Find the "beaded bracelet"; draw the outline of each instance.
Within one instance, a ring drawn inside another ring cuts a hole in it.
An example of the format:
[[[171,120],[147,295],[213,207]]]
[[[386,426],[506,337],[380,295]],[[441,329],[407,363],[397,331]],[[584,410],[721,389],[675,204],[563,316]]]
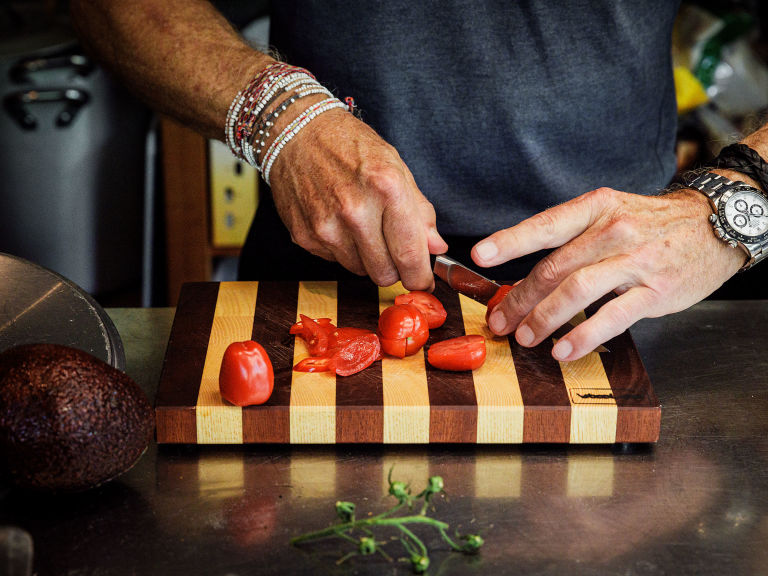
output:
[[[272,113],[263,119],[253,131],[253,136],[257,137],[255,150],[254,151],[253,141],[243,140],[243,150],[247,161],[254,166],[259,166],[258,159],[270,135],[269,130],[281,113],[285,112],[287,108],[299,99],[316,94],[323,94],[333,99],[333,94],[319,84],[318,87],[312,87],[297,91],[277,105]]]
[[[315,81],[314,76],[305,69],[277,62],[266,67],[249,82],[245,89],[237,93],[228,110],[225,126],[225,141],[235,156],[242,158],[241,142],[246,121],[253,115],[257,116],[264,110],[266,103],[278,89],[294,80],[301,78]]]
[[[743,144],[731,144],[722,149],[714,161],[714,168],[720,168],[731,169],[746,174],[759,183],[763,191],[768,193],[768,163],[754,150],[748,146]]]
[[[272,166],[283,148],[304,127],[312,120],[324,112],[337,108],[341,108],[348,109],[347,105],[335,98],[329,98],[311,106],[285,128],[279,137],[275,140],[263,159],[261,172],[265,181],[270,186],[269,178]]]

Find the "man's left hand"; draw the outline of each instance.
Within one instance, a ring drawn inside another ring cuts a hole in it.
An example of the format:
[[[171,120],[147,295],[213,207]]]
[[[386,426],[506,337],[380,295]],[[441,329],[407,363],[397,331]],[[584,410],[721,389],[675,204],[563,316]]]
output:
[[[643,318],[660,316],[685,309],[712,293],[744,264],[746,256],[742,249],[734,249],[715,237],[707,217],[712,211],[706,196],[694,190],[684,189],[661,196],[644,196],[600,188],[538,214],[510,228],[496,232],[476,245],[472,251],[472,259],[481,267],[493,266],[544,249],[553,248],[492,312],[488,324],[494,333],[502,335],[515,331],[516,340],[523,346],[536,346],[590,304],[612,291],[619,295],[603,305],[595,314],[563,336],[552,349],[553,356],[560,361],[577,360]]]

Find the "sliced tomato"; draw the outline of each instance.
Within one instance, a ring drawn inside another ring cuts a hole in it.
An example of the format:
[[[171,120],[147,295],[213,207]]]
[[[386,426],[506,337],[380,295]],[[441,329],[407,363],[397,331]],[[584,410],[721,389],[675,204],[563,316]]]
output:
[[[379,339],[376,334],[366,331],[368,333],[349,340],[342,346],[338,350],[332,357],[331,362],[336,373],[341,376],[346,376],[357,373],[371,365],[372,363],[380,358],[381,347]]]
[[[325,372],[331,370],[331,357],[306,357],[294,366],[294,370],[302,372]]]
[[[447,313],[439,299],[432,294],[424,291],[414,291],[396,296],[395,300],[395,304],[412,304],[420,308],[425,315],[427,319],[429,329],[434,329],[442,326],[446,319]]]
[[[484,363],[486,356],[486,348],[484,336],[479,335],[467,335],[453,338],[434,343],[428,348],[427,359],[430,365],[443,370],[460,371],[477,369]]]
[[[378,332],[382,348],[385,353],[398,357],[415,354],[426,342],[429,336],[428,322],[424,313],[416,306],[412,304],[396,304],[387,308],[381,313],[378,324],[379,328]]]
[[[297,333],[306,343],[311,356],[323,356],[328,352],[330,335],[336,329],[329,319],[323,319],[323,324],[307,316],[300,314],[300,320],[301,328],[299,328]]]
[[[304,324],[300,321],[293,324],[289,330],[289,334],[302,336],[306,331]],[[330,318],[321,317],[313,320],[323,328],[331,327],[336,328],[332,323]]]
[[[490,299],[487,305],[487,310],[485,316],[486,325],[493,310],[506,296],[510,292],[514,286],[512,285],[502,285]]]
[[[362,337],[375,334],[369,330],[353,327],[337,327],[329,334],[329,350],[339,348],[356,339]]]
[[[274,379],[273,367],[265,349],[257,342],[250,340],[241,342],[233,342],[226,349],[223,356],[219,374],[219,387],[221,395],[224,399],[233,404],[239,406],[262,404],[268,400],[273,391]]]

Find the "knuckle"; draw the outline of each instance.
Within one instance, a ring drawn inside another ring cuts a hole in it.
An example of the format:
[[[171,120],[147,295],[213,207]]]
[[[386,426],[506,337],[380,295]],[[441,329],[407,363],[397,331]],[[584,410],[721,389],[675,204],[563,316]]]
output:
[[[633,313],[618,299],[613,301],[612,305],[605,310],[605,315],[609,325],[613,327],[618,332],[619,330],[632,324],[633,320]]]
[[[363,177],[363,183],[365,187],[374,191],[388,198],[396,199],[401,195],[404,189],[404,180],[401,171],[389,165],[377,165],[379,166],[369,167],[366,173]]]
[[[550,255],[543,258],[534,268],[533,273],[534,279],[537,284],[541,284],[545,286],[551,286],[559,283],[561,275],[560,266],[553,257]]]
[[[546,210],[539,213],[532,217],[535,225],[538,229],[542,231],[544,235],[549,236],[553,235],[558,228],[558,224],[557,219],[550,210]]]
[[[571,300],[581,300],[583,297],[592,293],[594,288],[594,281],[592,277],[584,268],[575,271],[562,283],[562,288],[566,296]]]

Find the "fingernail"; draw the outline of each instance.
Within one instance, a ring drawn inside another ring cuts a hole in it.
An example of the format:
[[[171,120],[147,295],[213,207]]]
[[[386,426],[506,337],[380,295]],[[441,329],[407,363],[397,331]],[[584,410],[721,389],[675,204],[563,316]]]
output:
[[[560,361],[565,361],[567,357],[571,354],[573,350],[573,346],[569,341],[564,339],[560,339],[555,345],[552,350],[552,354],[555,358]]]
[[[521,324],[518,328],[516,332],[516,339],[520,345],[525,346],[529,346],[534,340],[534,333],[527,324]]]
[[[498,307],[494,310],[489,318],[489,326],[493,332],[499,334],[503,333],[506,328],[507,322],[506,318],[502,310]]]
[[[486,242],[482,242],[475,246],[475,253],[481,260],[486,261],[490,260],[495,257],[498,253],[498,248],[494,242],[488,241]]]

